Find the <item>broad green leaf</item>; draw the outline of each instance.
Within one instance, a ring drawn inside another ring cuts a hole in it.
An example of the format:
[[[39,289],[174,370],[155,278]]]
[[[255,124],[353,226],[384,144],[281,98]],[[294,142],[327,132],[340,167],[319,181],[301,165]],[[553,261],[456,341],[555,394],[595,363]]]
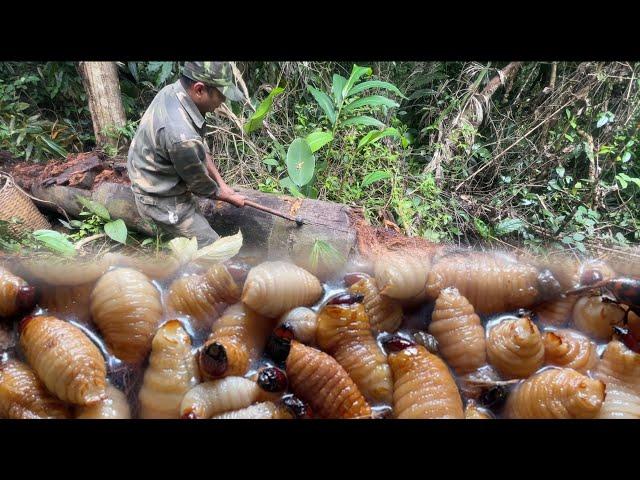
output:
[[[565,168],[561,166],[556,168],[556,172],[560,178],[563,178],[565,173]]]
[[[300,188],[310,182],[313,177],[315,166],[315,158],[308,143],[302,138],[296,138],[291,144],[288,149],[286,163],[289,176],[294,183]]]
[[[598,128],[600,128],[608,123],[609,123],[609,117],[605,114],[601,114],[596,126]]]
[[[359,149],[365,146],[376,142],[385,137],[392,136],[400,136],[396,128],[391,127],[381,131],[372,131],[366,134],[360,141],[357,148]]]
[[[349,112],[365,106],[379,106],[383,105],[391,108],[400,106],[398,103],[386,97],[378,95],[372,95],[372,96],[361,98],[354,101],[345,106],[344,109],[345,112]]]
[[[127,235],[128,233],[126,225],[122,219],[118,219],[108,223],[104,225],[104,230],[107,235],[112,239],[122,244],[126,244]]]
[[[309,85],[307,88],[326,115],[330,121],[332,125],[336,123],[336,116],[333,104],[329,96],[325,93]]]
[[[61,156],[65,157],[67,156],[67,152],[58,144],[57,143],[46,136],[42,136],[41,138],[44,143],[55,153],[56,153]]]
[[[622,162],[625,163],[629,161],[631,157],[631,152],[627,151],[626,150],[621,159]]]
[[[617,179],[622,189],[626,189],[628,185],[627,179],[623,177],[626,177],[626,175],[622,174],[617,174],[615,178]]]
[[[289,177],[285,177],[285,178],[279,180],[279,183],[282,188],[286,188],[294,197],[300,198],[304,198],[304,196],[300,191],[298,188],[292,181]]]
[[[168,79],[172,72],[173,66],[173,62],[161,62],[162,64],[161,71],[157,79],[157,84],[160,85],[162,84]]]
[[[386,124],[370,116],[356,116],[351,118],[350,118],[345,121],[340,123],[344,126],[351,125],[355,125],[374,126],[380,128],[384,128]]]
[[[111,220],[110,214],[106,208],[98,202],[91,200],[79,195],[76,195],[77,201],[94,214],[105,220]]]
[[[491,232],[489,227],[480,219],[476,217],[474,217],[474,224],[476,229],[481,236],[485,239],[487,239],[491,237]]]
[[[333,139],[333,135],[331,132],[321,131],[313,132],[306,137],[306,141],[310,148],[312,153],[318,150]]]
[[[333,74],[332,92],[336,106],[337,104],[338,106],[343,99],[342,95],[342,91],[347,81],[345,77],[337,74]]]
[[[141,243],[141,246],[145,246],[154,242],[154,239],[149,238],[145,238]]]
[[[247,122],[244,127],[245,133],[250,133],[262,127],[263,121],[271,108],[275,97],[284,92],[284,88],[280,87],[275,87],[269,94],[260,104],[254,113]]]
[[[351,89],[360,78],[364,75],[372,75],[372,69],[368,67],[361,67],[354,64],[352,70],[351,74],[349,78],[344,86],[342,90],[342,97],[347,98]]]
[[[277,160],[273,158],[266,158],[262,161],[267,165],[276,166],[276,168],[279,164],[278,160]]]
[[[391,177],[391,173],[384,171],[377,171],[370,173],[363,179],[362,184],[363,188],[368,186],[373,183],[381,180],[386,179]]]
[[[237,234],[220,238],[213,243],[198,250],[191,259],[199,262],[216,263],[228,260],[237,255],[242,247],[243,241],[243,237],[240,229]]]
[[[523,228],[524,224],[522,220],[515,218],[510,218],[503,220],[496,225],[495,229],[496,235],[500,236],[508,234],[519,230]]]
[[[41,243],[47,248],[52,251],[67,256],[74,256],[77,252],[73,245],[66,237],[66,236],[56,231],[50,230],[38,230],[33,232],[33,235],[36,240]]]
[[[574,233],[572,236],[574,240],[579,241],[581,241],[585,239],[585,235],[584,235],[580,233]]]
[[[190,239],[183,237],[178,237],[171,240],[168,244],[173,256],[182,264],[185,264],[191,261],[198,249],[197,239],[195,236]]]
[[[388,82],[381,81],[375,80],[370,81],[366,81],[354,86],[349,92],[348,95],[349,96],[355,95],[367,89],[376,88],[389,90],[395,93],[399,96],[405,99],[408,97],[404,96],[396,86]]]

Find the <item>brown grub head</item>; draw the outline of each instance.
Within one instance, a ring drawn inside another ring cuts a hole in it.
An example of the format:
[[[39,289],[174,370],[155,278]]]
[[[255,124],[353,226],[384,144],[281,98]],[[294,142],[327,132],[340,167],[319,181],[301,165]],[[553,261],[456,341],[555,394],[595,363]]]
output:
[[[36,303],[36,288],[33,286],[22,286],[19,290],[16,296],[16,306],[19,312],[30,312],[34,307]]]
[[[339,294],[333,297],[328,300],[327,305],[352,305],[357,303],[361,303],[364,299],[364,294],[358,293],[345,293],[343,294]]]
[[[236,260],[234,261],[228,261],[224,263],[227,270],[231,276],[239,285],[243,285],[251,268],[247,263]]]
[[[561,296],[562,292],[562,288],[559,282],[549,269],[544,269],[539,272],[537,279],[539,288],[539,301],[547,301],[555,299]]]
[[[350,272],[352,273],[347,273],[343,278],[344,281],[347,287],[349,287],[364,279],[370,278],[370,276],[364,273],[358,272]]]
[[[313,413],[311,407],[306,403],[292,394],[282,399],[281,403],[293,414],[294,418],[299,419],[309,419],[313,418]]]
[[[392,335],[382,340],[382,343],[386,351],[390,353],[394,353],[399,352],[405,349],[416,345],[416,343],[405,339],[397,335]]]
[[[603,280],[604,280],[604,275],[600,270],[596,269],[586,269],[582,274],[580,278],[580,286],[588,286],[597,284]]]
[[[217,342],[213,342],[205,346],[200,350],[199,350],[197,358],[200,371],[204,377],[211,378],[221,377],[226,371],[228,367],[228,359],[225,348],[223,345]]]
[[[272,393],[283,392],[288,387],[288,380],[285,372],[279,368],[273,367],[267,367],[260,370],[258,374],[257,383],[263,390]]]
[[[284,363],[289,353],[291,346],[291,342],[294,338],[294,333],[292,328],[286,323],[275,328],[274,330],[270,335],[265,350],[267,354],[275,361],[279,363]]]

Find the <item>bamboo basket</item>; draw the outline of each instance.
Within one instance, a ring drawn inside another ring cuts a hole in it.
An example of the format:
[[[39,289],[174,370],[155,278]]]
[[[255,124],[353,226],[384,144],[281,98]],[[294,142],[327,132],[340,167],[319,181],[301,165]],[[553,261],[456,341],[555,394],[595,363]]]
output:
[[[50,229],[51,225],[43,215],[42,215],[28,195],[16,185],[12,178],[8,175],[0,173],[0,219],[9,222],[8,229],[11,235],[15,237],[19,237],[26,233],[41,229]]]

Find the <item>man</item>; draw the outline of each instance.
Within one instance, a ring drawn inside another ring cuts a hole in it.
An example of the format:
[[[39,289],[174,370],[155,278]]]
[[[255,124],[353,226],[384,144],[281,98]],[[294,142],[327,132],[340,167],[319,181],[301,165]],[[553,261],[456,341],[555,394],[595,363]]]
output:
[[[152,220],[168,234],[190,238],[196,236],[199,248],[209,244],[220,238],[199,210],[193,194],[225,201],[239,207],[243,207],[245,198],[235,192],[225,183],[213,163],[208,146],[203,137],[206,112],[212,112],[226,100],[240,100],[244,97],[233,82],[231,65],[227,62],[185,62],[180,80],[163,88],[156,96],[141,119],[138,129],[129,149],[127,167],[138,211],[143,218]]]

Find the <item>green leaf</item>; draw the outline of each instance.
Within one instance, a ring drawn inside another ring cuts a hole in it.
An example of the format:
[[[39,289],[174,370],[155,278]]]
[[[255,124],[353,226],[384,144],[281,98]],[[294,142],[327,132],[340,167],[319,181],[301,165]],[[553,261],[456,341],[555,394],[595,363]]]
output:
[[[363,180],[361,185],[363,188],[368,186],[375,182],[385,179],[389,178],[393,175],[387,171],[383,171],[379,170],[368,174]]]
[[[509,218],[504,220],[503,220],[496,225],[495,230],[497,236],[502,236],[513,232],[522,229],[524,224],[522,220],[515,218]]]
[[[346,262],[346,258],[337,249],[327,242],[320,240],[316,240],[312,248],[310,255],[310,265],[312,269],[316,270],[320,262],[332,269],[338,269]]]
[[[354,64],[352,68],[352,71],[350,76],[342,90],[342,97],[346,99],[349,95],[351,89],[355,84],[362,76],[366,74],[368,76],[372,74],[372,69],[369,67],[361,67]]]
[[[631,152],[627,151],[626,150],[621,159],[622,162],[625,163],[629,161],[631,157]]]
[[[94,214],[101,218],[105,220],[111,220],[110,214],[106,208],[98,202],[91,200],[79,195],[76,195],[78,202],[82,204],[86,208]]]
[[[330,121],[332,125],[336,123],[336,116],[333,104],[332,104],[331,100],[327,94],[311,86],[307,86],[308,90],[312,95]]]
[[[572,236],[574,240],[579,241],[581,241],[585,239],[585,235],[584,235],[580,233],[574,233]]]
[[[66,236],[56,231],[50,230],[38,230],[33,232],[33,235],[36,240],[41,243],[47,248],[52,251],[67,256],[74,256],[77,252],[73,245],[66,237]]]
[[[173,68],[173,62],[162,62],[161,71],[157,79],[157,85],[161,85],[162,84],[168,79],[172,72]]]
[[[340,123],[344,126],[351,125],[355,125],[374,126],[380,128],[384,128],[386,124],[370,116],[356,116],[351,118],[350,118],[345,121]]]
[[[345,112],[349,112],[365,106],[379,106],[383,105],[391,108],[400,106],[398,103],[386,97],[378,95],[372,95],[372,96],[361,98],[354,101],[345,106],[344,109]]]
[[[289,175],[292,181],[300,188],[310,182],[313,177],[315,166],[315,158],[308,143],[303,138],[296,138],[291,144],[288,149],[286,162]]]
[[[332,92],[335,102],[338,106],[343,99],[342,95],[342,91],[347,81],[346,77],[336,74],[333,75]]]
[[[297,187],[291,180],[288,176],[284,178],[279,180],[279,183],[282,188],[286,188],[294,197],[303,198],[304,198],[304,196]]]
[[[491,237],[491,232],[489,227],[480,219],[476,217],[474,217],[474,224],[476,229],[481,236],[485,239],[487,239]]]
[[[306,137],[306,141],[310,148],[312,153],[318,150],[333,139],[333,134],[330,132],[321,131],[313,132]]]
[[[391,127],[381,131],[371,131],[364,136],[360,141],[357,148],[359,149],[365,146],[376,142],[385,137],[392,136],[400,137],[400,135],[396,128]]]
[[[277,160],[273,158],[265,158],[263,161],[263,163],[267,165],[276,166],[276,168],[279,164],[278,160]]]
[[[275,87],[269,94],[260,104],[254,113],[247,122],[244,127],[245,133],[250,133],[262,127],[263,121],[272,106],[274,98],[284,92],[284,88],[280,87]]]
[[[104,225],[104,230],[107,235],[112,239],[122,244],[126,244],[127,235],[128,233],[126,225],[122,219],[118,219],[108,223]]]
[[[563,178],[565,173],[565,168],[561,166],[556,168],[556,172],[560,178]]]
[[[394,85],[388,82],[375,80],[363,82],[355,86],[349,91],[348,96],[355,95],[367,89],[376,88],[389,90],[395,93],[404,99],[408,98],[401,93],[399,89]]]
[[[58,144],[57,143],[46,136],[42,136],[41,138],[44,143],[55,153],[56,153],[61,156],[65,157],[67,156],[67,152]]]
[[[141,242],[141,246],[143,246],[143,247],[154,242],[154,240],[155,239],[147,238]]]
[[[596,128],[600,128],[608,123],[609,123],[610,119],[609,118],[606,114],[602,113],[604,114],[600,114],[600,116],[597,122]]]

